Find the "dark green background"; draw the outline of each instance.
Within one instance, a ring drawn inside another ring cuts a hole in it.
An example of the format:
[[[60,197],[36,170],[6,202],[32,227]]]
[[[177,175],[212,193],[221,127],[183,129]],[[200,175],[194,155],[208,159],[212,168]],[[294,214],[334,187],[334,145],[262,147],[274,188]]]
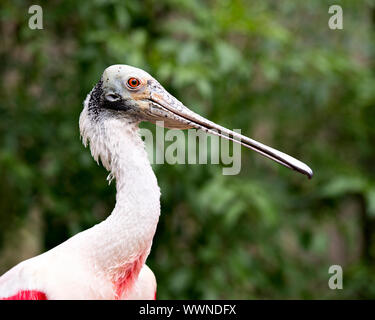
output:
[[[242,172],[236,176],[222,176],[220,165],[153,165],[162,193],[162,213],[148,264],[158,279],[158,299],[223,298],[227,299],[292,298],[375,298],[375,151],[375,96],[374,57],[375,1],[264,1],[195,0],[99,1],[40,1],[44,15],[44,30],[28,29],[28,7],[36,2],[2,0],[0,6],[1,27],[0,48],[0,273],[4,272],[18,262],[52,247],[105,218],[114,206],[116,188],[107,186],[105,170],[97,165],[80,142],[78,120],[83,101],[106,67],[118,63],[134,65],[151,73],[174,95],[198,113],[229,128],[241,128],[243,133],[296,157],[310,165],[316,174],[311,181],[246,149],[242,148]],[[333,291],[328,288],[328,267],[334,264],[342,265],[344,272],[344,289]],[[328,9],[330,4],[340,4],[344,12],[344,30],[328,29]]]

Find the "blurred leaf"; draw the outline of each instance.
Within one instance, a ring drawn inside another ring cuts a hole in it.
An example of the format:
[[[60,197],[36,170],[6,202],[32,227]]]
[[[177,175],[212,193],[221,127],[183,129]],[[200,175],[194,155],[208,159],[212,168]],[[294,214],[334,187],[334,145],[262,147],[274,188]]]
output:
[[[335,178],[327,184],[322,188],[321,194],[326,197],[336,197],[341,196],[345,194],[352,193],[362,192],[366,189],[367,183],[362,177],[342,176],[344,177],[339,177]]]

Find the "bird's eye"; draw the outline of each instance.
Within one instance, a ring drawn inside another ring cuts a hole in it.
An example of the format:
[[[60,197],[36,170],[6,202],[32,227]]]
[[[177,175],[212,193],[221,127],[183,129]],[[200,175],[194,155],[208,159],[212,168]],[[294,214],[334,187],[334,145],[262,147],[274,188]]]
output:
[[[131,89],[135,89],[140,85],[140,81],[136,78],[132,77],[133,78],[129,78],[127,82],[129,88]]]

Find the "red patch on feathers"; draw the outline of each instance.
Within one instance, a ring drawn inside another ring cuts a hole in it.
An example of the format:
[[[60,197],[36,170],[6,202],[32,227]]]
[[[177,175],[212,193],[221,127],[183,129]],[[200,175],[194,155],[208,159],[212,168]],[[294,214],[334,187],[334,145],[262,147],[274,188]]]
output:
[[[0,300],[48,300],[46,294],[42,292],[35,290],[23,290],[21,291],[20,291],[16,294],[12,296],[4,298],[0,298]]]
[[[155,301],[156,299],[156,292],[155,290],[154,299]]]
[[[143,265],[145,260],[145,255],[141,255],[138,259],[129,265],[130,264],[127,264],[119,270],[117,270],[118,274],[120,274],[120,276],[114,281],[115,289],[115,299],[120,299],[133,285],[136,280]]]

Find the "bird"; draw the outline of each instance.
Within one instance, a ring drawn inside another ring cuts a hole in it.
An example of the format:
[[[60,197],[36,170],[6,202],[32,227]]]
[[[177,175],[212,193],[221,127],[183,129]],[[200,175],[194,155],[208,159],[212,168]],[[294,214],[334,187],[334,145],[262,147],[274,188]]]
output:
[[[304,163],[288,155],[247,137],[212,122],[192,111],[171,94],[154,78],[144,70],[128,65],[112,65],[105,69],[99,80],[85,99],[79,119],[79,127],[82,141],[85,147],[89,146],[92,157],[109,171],[109,178],[116,180],[116,203],[110,215],[103,221],[75,235],[59,245],[41,254],[21,262],[0,277],[0,299],[27,300],[42,300],[87,299],[100,300],[155,299],[157,286],[155,275],[145,263],[150,252],[160,213],[160,190],[139,131],[139,123],[145,121],[160,124],[167,128],[182,129],[201,129],[208,133],[232,140],[310,178],[314,175],[312,170]]]

